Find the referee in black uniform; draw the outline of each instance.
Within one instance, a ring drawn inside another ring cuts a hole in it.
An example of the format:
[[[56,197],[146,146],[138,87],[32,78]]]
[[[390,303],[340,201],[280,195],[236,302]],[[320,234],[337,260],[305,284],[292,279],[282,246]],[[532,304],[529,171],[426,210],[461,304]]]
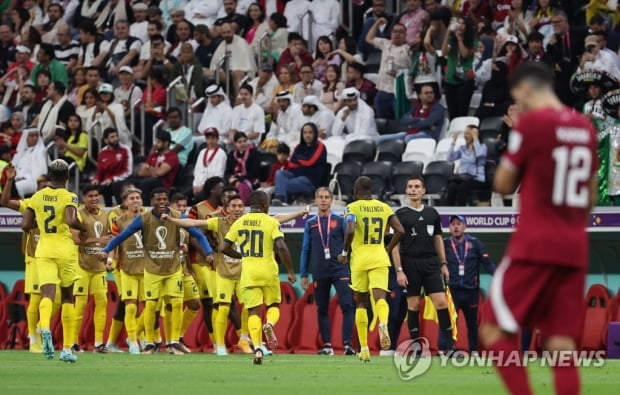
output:
[[[394,249],[392,255],[399,285],[407,289],[408,326],[412,340],[417,338],[419,331],[419,309],[421,290],[423,286],[426,295],[430,296],[437,311],[440,330],[448,341],[440,345],[440,351],[450,356],[454,350],[454,344],[451,333],[452,329],[443,279],[449,282],[449,273],[446,262],[446,258],[439,213],[432,207],[423,206],[421,198],[425,195],[426,191],[423,179],[415,176],[408,179],[405,193],[408,199],[408,204],[395,212],[404,229],[404,234],[398,249]]]

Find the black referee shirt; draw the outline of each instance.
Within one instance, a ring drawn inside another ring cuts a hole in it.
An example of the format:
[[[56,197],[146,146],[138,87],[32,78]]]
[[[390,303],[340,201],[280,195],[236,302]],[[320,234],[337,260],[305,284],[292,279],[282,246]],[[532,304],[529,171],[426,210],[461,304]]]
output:
[[[424,206],[419,211],[408,206],[404,206],[396,211],[397,216],[404,228],[404,235],[400,242],[400,254],[408,257],[417,258],[427,258],[436,257],[437,255],[434,243],[434,235],[442,235],[440,217],[437,211],[432,207]]]

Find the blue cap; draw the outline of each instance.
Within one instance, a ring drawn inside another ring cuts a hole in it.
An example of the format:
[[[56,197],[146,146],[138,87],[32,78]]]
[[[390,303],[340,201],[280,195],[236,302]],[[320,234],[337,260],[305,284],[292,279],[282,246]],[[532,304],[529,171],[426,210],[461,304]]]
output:
[[[451,224],[454,219],[457,219],[462,222],[465,223],[465,219],[464,216],[460,215],[452,215],[450,218],[450,222]]]

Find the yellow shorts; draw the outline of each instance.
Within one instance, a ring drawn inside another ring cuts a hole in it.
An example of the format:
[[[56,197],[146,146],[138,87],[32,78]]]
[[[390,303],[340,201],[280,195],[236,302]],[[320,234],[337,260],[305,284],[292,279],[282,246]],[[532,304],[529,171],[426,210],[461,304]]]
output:
[[[122,284],[121,271],[115,266],[112,272],[111,271],[116,287],[117,287],[117,291],[119,295],[123,295],[122,290]]]
[[[65,288],[72,286],[76,278],[76,272],[78,265],[77,256],[72,260],[56,258],[36,258],[36,264],[39,286],[50,284],[53,284]]]
[[[35,258],[31,257],[25,257],[25,279],[24,277],[25,284],[25,294],[40,294],[40,287],[38,281],[38,275],[36,266],[35,262]]]
[[[162,296],[179,297],[184,297],[183,286],[183,273],[181,268],[176,273],[165,275],[161,275],[144,272],[144,282],[145,300],[151,300],[158,299]]]
[[[120,280],[124,285],[123,289],[123,293],[121,295],[121,300],[133,300],[144,301],[144,274],[136,274],[134,275],[128,274],[121,270],[119,275]]]
[[[231,303],[233,294],[236,294],[239,299],[241,299],[240,279],[227,279],[220,276],[216,273],[216,283],[217,293],[214,298],[214,303]],[[240,300],[242,304],[243,302]]]
[[[278,303],[279,304],[281,300],[281,296],[280,283],[268,286],[264,286],[242,287],[241,289],[242,303],[249,309],[257,307],[263,304],[267,306]]]
[[[188,301],[198,299],[200,299],[200,295],[198,286],[193,276],[187,274],[184,278],[184,295],[183,300]]]
[[[108,272],[90,272],[79,267],[76,269],[77,274],[77,278],[73,284],[73,295],[83,296],[84,295],[98,295],[108,293]]]
[[[351,289],[356,292],[365,293],[372,289],[379,289],[389,291],[388,287],[389,281],[389,270],[387,266],[386,267],[382,267],[365,270],[351,270]]]
[[[209,267],[193,263],[192,265],[192,269],[196,275],[199,294],[201,299],[212,297],[216,294],[216,284],[215,278],[216,272]]]

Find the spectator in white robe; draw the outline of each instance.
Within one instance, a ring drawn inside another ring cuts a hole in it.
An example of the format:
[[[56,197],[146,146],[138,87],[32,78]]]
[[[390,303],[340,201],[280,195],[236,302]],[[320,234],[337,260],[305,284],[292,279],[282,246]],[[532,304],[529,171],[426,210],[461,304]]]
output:
[[[203,132],[207,143],[207,147],[202,149],[199,153],[194,168],[193,193],[195,197],[202,191],[205,181],[212,177],[219,177],[223,178],[226,167],[227,159],[226,151],[219,146],[219,140],[220,132],[215,127],[209,127]]]
[[[275,97],[276,103],[278,109],[276,118],[272,121],[268,135],[265,137],[268,139],[275,139],[288,145],[293,149],[299,144],[299,129],[297,122],[297,118],[301,111],[301,106],[293,101],[293,97],[289,91],[284,90],[279,92]]]
[[[197,129],[203,135],[208,128],[214,128],[220,132],[219,140],[227,143],[232,120],[232,110],[228,98],[222,88],[214,84],[206,88],[205,93],[208,99],[208,103]]]
[[[363,101],[359,99],[360,93],[356,88],[351,87],[343,90],[343,97],[344,107],[337,112],[335,121],[332,130],[333,136],[341,136],[347,142],[364,139],[373,139],[379,134],[376,127],[374,110]]]
[[[16,153],[13,158],[12,163],[16,170],[15,186],[20,197],[25,198],[37,191],[37,178],[42,175],[47,173],[48,157],[47,150],[37,128],[31,128],[24,131],[18,143]]]

